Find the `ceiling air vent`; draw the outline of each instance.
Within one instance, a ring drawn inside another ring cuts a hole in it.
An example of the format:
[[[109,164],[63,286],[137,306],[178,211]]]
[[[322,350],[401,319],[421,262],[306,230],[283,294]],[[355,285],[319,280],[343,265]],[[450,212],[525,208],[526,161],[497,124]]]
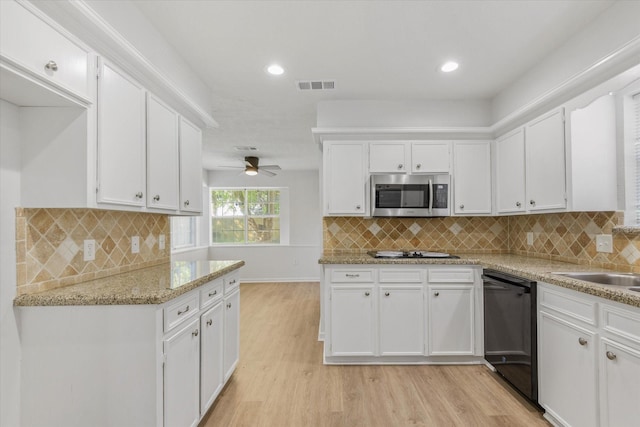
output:
[[[335,89],[335,80],[315,80],[313,81],[297,81],[296,83],[299,91],[303,91],[312,90],[310,91],[323,90],[331,90]]]

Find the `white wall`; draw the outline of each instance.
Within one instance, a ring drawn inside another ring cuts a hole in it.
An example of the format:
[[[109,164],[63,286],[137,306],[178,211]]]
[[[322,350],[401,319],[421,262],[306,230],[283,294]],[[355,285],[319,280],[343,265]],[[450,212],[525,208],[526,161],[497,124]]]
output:
[[[322,219],[319,198],[319,171],[279,171],[278,175],[270,178],[260,175],[253,177],[242,175],[237,171],[210,171],[208,183],[212,187],[237,187],[241,188],[266,187],[289,187],[289,244],[280,246],[250,247],[212,246],[209,250],[209,257],[215,259],[243,259],[246,264],[241,271],[241,281],[291,281],[320,280],[320,267],[317,263],[322,251]]]
[[[20,362],[21,354],[17,323],[12,303],[16,295],[16,263],[15,240],[15,207],[20,206],[20,151],[19,108],[0,99],[0,263],[0,426],[16,426],[20,424],[19,418],[20,402]]]

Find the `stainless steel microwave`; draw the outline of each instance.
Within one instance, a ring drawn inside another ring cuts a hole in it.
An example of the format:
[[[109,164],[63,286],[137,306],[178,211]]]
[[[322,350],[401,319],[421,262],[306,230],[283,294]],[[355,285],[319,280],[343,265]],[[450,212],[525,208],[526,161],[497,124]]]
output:
[[[449,174],[427,175],[417,175],[395,174],[393,175],[372,175],[371,180],[371,203],[372,207],[371,216],[376,217],[441,217],[450,215],[450,178]]]

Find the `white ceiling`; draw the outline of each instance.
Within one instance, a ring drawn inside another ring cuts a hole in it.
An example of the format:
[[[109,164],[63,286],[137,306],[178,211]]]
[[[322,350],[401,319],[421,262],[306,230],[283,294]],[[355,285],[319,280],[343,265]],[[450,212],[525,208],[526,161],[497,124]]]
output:
[[[234,150],[233,146],[255,146],[262,164],[278,163],[284,169],[315,169],[319,163],[318,151],[310,133],[316,121],[316,102],[323,100],[475,100],[490,99],[609,7],[613,1],[566,0],[438,1],[164,1],[139,0],[135,3],[141,11],[211,89],[214,97],[214,117],[221,127],[205,132],[204,168],[217,169],[221,166],[240,165],[245,154]],[[335,91],[303,92],[297,90],[296,80],[335,79]],[[436,69],[448,58],[455,58],[461,65],[457,72],[445,75]],[[280,77],[266,75],[264,68],[272,62],[279,62],[287,71]]]

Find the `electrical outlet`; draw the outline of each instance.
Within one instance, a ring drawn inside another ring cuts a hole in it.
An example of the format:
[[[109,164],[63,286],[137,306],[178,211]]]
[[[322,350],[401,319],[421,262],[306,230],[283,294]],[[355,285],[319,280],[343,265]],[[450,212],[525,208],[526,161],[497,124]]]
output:
[[[609,253],[613,253],[613,248],[612,235],[607,235],[604,234],[596,236],[596,248],[597,252]]]
[[[140,249],[139,236],[133,236],[131,239],[131,252],[134,254],[136,254],[140,252]]]
[[[165,249],[165,243],[166,243],[165,239],[165,235],[164,234],[160,234],[159,237],[158,242],[160,251]]]
[[[531,246],[533,245],[534,237],[533,232],[527,232],[527,243],[530,247]]]
[[[95,260],[95,255],[96,251],[95,244],[95,240],[91,239],[92,240],[84,240],[84,246],[83,257],[84,261],[91,261]]]

